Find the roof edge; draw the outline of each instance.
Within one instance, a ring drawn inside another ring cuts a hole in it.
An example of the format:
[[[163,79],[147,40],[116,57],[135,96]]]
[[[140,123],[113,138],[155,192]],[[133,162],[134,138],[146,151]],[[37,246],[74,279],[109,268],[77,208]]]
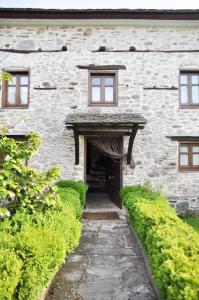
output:
[[[92,20],[90,19],[115,20],[119,19],[126,20],[124,19],[145,20],[199,20],[199,9],[193,10],[185,9],[187,10],[167,10],[145,9],[52,9],[18,8],[0,8],[0,19],[37,19],[44,20],[42,19],[55,20]]]

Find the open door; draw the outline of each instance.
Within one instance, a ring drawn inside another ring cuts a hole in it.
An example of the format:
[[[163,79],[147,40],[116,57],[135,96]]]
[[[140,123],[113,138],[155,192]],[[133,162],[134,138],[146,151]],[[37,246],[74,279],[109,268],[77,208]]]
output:
[[[117,206],[121,208],[121,203],[119,195],[122,184],[122,161],[119,159],[114,159],[105,153],[95,146],[92,142],[92,138],[86,139],[86,181],[89,187],[89,193],[96,194],[102,193],[106,194],[109,199]],[[120,143],[121,151],[122,151],[122,137],[116,137]]]
[[[121,208],[121,201],[119,195],[121,187],[121,162],[119,161],[115,161],[112,159],[111,159],[109,171],[108,181],[107,184],[108,190],[108,194],[110,198],[117,206]]]

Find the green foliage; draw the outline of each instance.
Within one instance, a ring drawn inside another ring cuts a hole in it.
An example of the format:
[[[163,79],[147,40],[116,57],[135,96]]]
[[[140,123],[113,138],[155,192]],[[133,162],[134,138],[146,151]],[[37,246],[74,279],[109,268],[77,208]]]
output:
[[[70,181],[70,187],[59,187],[53,183],[59,178],[59,168],[55,167],[44,173],[25,165],[25,163],[37,149],[40,143],[40,139],[35,133],[31,133],[26,140],[18,143],[13,139],[6,137],[6,128],[2,128],[2,136],[0,143],[1,158],[0,163],[0,257],[0,300],[18,299],[19,300],[36,300],[39,296],[43,288],[52,277],[64,260],[66,255],[75,248],[78,244],[81,232],[81,225],[79,220],[81,213],[82,205],[81,200],[85,202],[85,196],[87,187],[84,184]],[[8,207],[12,213],[10,217]]]
[[[182,219],[191,226],[199,233],[199,216],[188,216],[184,218]]]
[[[81,200],[80,202],[80,197],[79,193],[75,190],[71,188],[59,187],[58,185],[58,193],[62,199],[70,208],[73,211],[77,217],[80,217],[82,209]]]
[[[11,82],[12,82],[12,75],[9,73],[1,70],[0,73],[0,82],[4,80]]]
[[[86,195],[87,189],[88,191],[88,186],[82,181],[65,180],[61,180],[57,182],[57,186],[61,188],[67,188],[67,187],[71,188],[75,190],[79,193],[82,206],[83,208],[85,204]]]
[[[4,159],[0,167],[0,195],[1,203],[11,203],[11,210],[14,211],[22,207],[27,208],[29,212],[34,213],[39,210],[44,210],[51,206],[54,206],[56,202],[56,186],[53,184],[54,180],[59,178],[59,168],[55,167],[44,173],[25,165],[24,161],[27,161],[34,152],[36,152],[40,143],[40,139],[37,134],[31,132],[26,141],[18,143],[13,139],[9,138],[4,135],[0,140],[0,148],[4,155]]]
[[[59,193],[60,197],[57,197],[57,202],[55,206],[49,208],[44,211],[37,212],[37,214],[29,214],[27,209],[18,210],[10,219],[6,219],[0,223],[0,262],[4,260],[5,256],[7,255],[7,260],[2,266],[5,270],[5,265],[8,264],[8,266],[15,265],[14,269],[8,269],[8,277],[0,271],[0,290],[1,292],[1,281],[6,283],[2,287],[4,298],[2,298],[0,293],[0,299],[36,300],[45,286],[64,261],[66,255],[69,253],[78,245],[81,232],[81,224],[79,220],[81,205],[79,194],[74,190],[70,188],[59,188]],[[9,286],[6,285],[7,280],[9,280]],[[13,255],[6,254],[13,252]],[[13,276],[14,272],[17,275]]]
[[[5,207],[0,207],[0,218],[10,217],[10,214],[9,210]]]
[[[20,278],[21,272],[22,262],[13,250],[7,249],[1,250],[0,248],[0,299],[5,300],[12,300],[15,288],[16,288]]]
[[[179,218],[174,210],[169,205],[167,199],[158,192],[153,191],[148,187],[134,186],[136,187],[125,187],[121,193],[124,205],[127,207],[131,221],[146,250],[154,279],[160,291],[162,299],[169,300],[195,300],[199,299],[199,247],[198,236],[190,226],[186,224]]]

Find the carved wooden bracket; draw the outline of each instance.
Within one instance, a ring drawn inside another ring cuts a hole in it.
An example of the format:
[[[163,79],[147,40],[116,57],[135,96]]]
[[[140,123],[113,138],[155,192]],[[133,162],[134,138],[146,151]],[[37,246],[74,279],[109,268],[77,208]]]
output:
[[[130,164],[132,156],[132,152],[134,140],[136,136],[139,126],[138,124],[134,124],[132,127],[131,133],[130,134],[128,147],[127,158],[127,164]]]
[[[74,138],[75,144],[75,165],[79,165],[79,133],[77,128],[75,127],[73,127]]]

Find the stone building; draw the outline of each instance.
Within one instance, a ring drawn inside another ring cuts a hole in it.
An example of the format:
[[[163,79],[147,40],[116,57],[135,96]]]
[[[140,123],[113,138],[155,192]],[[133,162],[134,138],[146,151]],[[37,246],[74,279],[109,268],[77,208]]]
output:
[[[29,9],[0,9],[0,68],[13,74],[13,83],[2,84],[0,101],[1,105],[0,114],[1,124],[7,124],[10,128],[9,134],[16,137],[24,137],[31,131],[37,132],[42,138],[43,142],[41,148],[30,163],[34,166],[44,170],[54,165],[61,165],[62,177],[85,180],[89,184],[92,191],[107,191],[116,201],[119,188],[123,185],[142,184],[148,179],[154,187],[161,187],[173,205],[179,212],[190,211],[199,211],[199,48],[199,10],[192,11],[146,10],[51,10]]]

